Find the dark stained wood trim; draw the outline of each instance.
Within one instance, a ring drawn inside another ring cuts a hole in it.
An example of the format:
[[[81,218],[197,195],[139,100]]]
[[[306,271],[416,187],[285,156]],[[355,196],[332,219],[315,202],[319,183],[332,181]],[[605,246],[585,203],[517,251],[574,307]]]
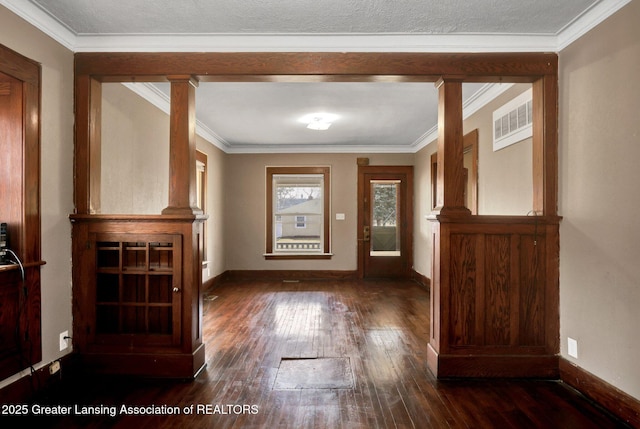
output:
[[[265,260],[325,260],[332,259],[333,254],[308,254],[310,255],[302,254],[265,254],[264,256]]]
[[[485,376],[521,377],[520,366],[532,377],[557,377],[557,358],[554,371],[550,370],[559,351],[558,335],[559,329],[557,263],[559,251],[558,240],[559,218],[540,216],[437,216],[436,244],[446,258],[439,259],[435,250],[431,294],[434,314],[430,353],[427,361],[430,369],[439,377],[475,377]]]
[[[472,156],[472,168],[468,175],[468,179],[471,183],[471,192],[469,196],[469,209],[473,215],[477,215],[478,209],[478,165],[479,143],[479,133],[478,129],[474,129],[463,136],[463,148],[464,152],[470,151]],[[432,211],[437,205],[437,175],[438,170],[437,165],[438,154],[437,151],[430,155],[431,175],[431,205]]]
[[[1,125],[7,140],[0,142],[3,160],[12,164],[6,170],[0,185],[4,199],[0,212],[0,220],[7,223],[10,249],[17,255],[25,269],[23,278],[13,270],[0,271],[0,283],[4,300],[0,311],[2,322],[10,325],[5,327],[5,332],[18,332],[21,339],[13,348],[10,344],[2,344],[0,352],[0,379],[5,378],[42,360],[41,315],[41,281],[40,268],[44,263],[41,259],[41,209],[40,205],[41,187],[41,140],[41,65],[0,44],[0,73],[8,79],[10,92],[0,115],[7,118]]]
[[[444,355],[440,354],[438,358],[438,378],[525,378],[548,379],[558,379],[558,356],[519,355],[515,356],[504,355],[472,356]]]
[[[201,224],[207,216],[190,214],[186,215],[72,215],[72,256],[74,261],[73,282],[74,325],[73,329],[74,349],[80,356],[81,364],[88,372],[176,378],[191,378],[201,370],[205,360],[202,339],[202,261],[200,255]],[[97,339],[96,310],[99,268],[97,243],[101,240],[120,242],[157,241],[156,236],[166,234],[180,237],[180,245],[173,249],[181,249],[173,255],[171,272],[173,289],[171,303],[173,308],[170,340],[142,333],[133,335],[116,331],[103,333]]]
[[[240,53],[144,53],[94,52],[76,54],[76,73],[82,75],[100,76],[103,81],[124,79],[142,81],[165,80],[165,76],[186,74],[199,76],[200,81],[235,80],[262,81],[285,80],[294,76],[305,76],[316,81],[375,81],[375,75],[396,77],[398,81],[416,80],[436,82],[442,75],[464,77],[466,81],[483,80],[499,81],[501,77],[508,81],[533,82],[532,76],[553,75],[557,73],[557,55],[542,53],[342,53],[303,52],[283,53],[262,52]]]
[[[437,167],[436,206],[434,213],[441,214],[470,215],[471,211],[464,205],[463,140],[462,99],[462,79],[448,79],[442,78],[436,84],[438,91],[438,112]]]
[[[424,289],[429,290],[430,288],[431,281],[429,278],[422,274],[416,271],[412,267],[411,272],[411,279],[421,285]]]
[[[74,171],[75,175],[74,188],[75,213],[82,214],[93,214],[100,213],[101,163],[101,115],[102,87],[100,82],[88,76],[75,74],[75,144]]]
[[[194,125],[196,121],[195,104],[195,90],[197,86],[197,82],[189,76],[167,77],[171,82],[170,144],[169,183],[169,204],[161,213],[166,214],[199,214],[203,211],[196,206],[196,133]]]
[[[564,358],[560,358],[559,363],[560,378],[565,383],[574,388],[590,399],[633,427],[640,427],[640,401],[636,399]]]
[[[558,156],[558,87],[557,76],[547,75],[533,82],[533,136],[532,140],[533,160],[533,209],[535,213],[550,216],[557,216],[557,200],[558,186],[557,182]]]
[[[230,270],[225,272],[225,280],[233,281],[244,280],[258,280],[262,279],[269,280],[304,280],[317,279],[352,280],[357,278],[357,271],[343,271],[321,270]]]
[[[61,371],[54,374],[50,374],[49,367],[54,361],[15,381],[7,385],[0,389],[0,404],[18,404],[27,403],[36,399],[48,389],[50,390],[62,382],[62,374],[66,378],[77,371],[77,354],[71,353],[56,360],[60,363]]]
[[[225,281],[228,279],[228,271],[224,271],[226,272],[221,273],[218,275],[211,278],[204,282],[203,283],[203,288],[202,286],[203,293],[211,290],[214,289],[219,286]]]
[[[535,295],[537,305],[549,313],[542,317],[537,317],[535,329],[527,326],[527,345],[544,345],[550,357],[558,353],[558,224],[553,224],[557,210],[557,89],[558,55],[546,53],[466,53],[446,54],[410,53],[119,53],[76,53],[75,66],[77,82],[85,83],[79,88],[77,118],[82,130],[76,134],[76,170],[76,213],[91,214],[92,186],[97,171],[80,163],[88,160],[95,135],[95,120],[91,120],[93,90],[89,82],[168,81],[173,76],[190,76],[200,81],[282,81],[315,82],[362,81],[431,82],[442,81],[439,121],[444,134],[439,139],[448,147],[441,156],[444,191],[439,212],[435,213],[434,238],[432,301],[433,327],[431,345],[444,357],[456,353],[457,339],[450,344],[450,340],[458,333],[465,336],[464,340],[478,339],[478,346],[484,347],[484,332],[473,330],[473,320],[478,321],[480,316],[464,308],[489,306],[473,293],[474,284],[467,284],[464,290],[470,295],[460,295],[452,276],[464,271],[450,265],[453,259],[464,262],[474,260],[473,255],[461,255],[456,252],[475,249],[475,259],[481,258],[480,248],[473,237],[478,233],[487,234],[519,220],[495,217],[470,221],[468,232],[464,223],[474,217],[463,205],[459,162],[462,152],[462,128],[460,95],[462,82],[526,82],[534,85],[534,114],[538,124],[534,130],[534,210],[545,216],[546,251],[539,258],[544,261],[543,275],[546,286],[543,303],[540,294]],[[510,274],[514,280],[529,281],[530,272],[523,268]],[[448,312],[453,301],[464,321],[452,321]],[[505,266],[486,266],[485,273],[499,275]],[[504,242],[496,249],[517,249],[517,243],[511,239],[508,246]],[[510,329],[522,329],[513,319],[509,322]],[[527,245],[525,257],[538,253]],[[502,335],[498,329],[489,333],[496,339]],[[450,233],[455,226],[458,236],[452,240]],[[528,315],[529,311],[524,305],[520,310]],[[496,289],[500,297],[504,290]],[[460,223],[452,217],[463,218]],[[511,303],[519,297],[511,296]],[[527,321],[525,314],[519,321]],[[526,220],[523,225],[535,222]],[[518,351],[515,345],[511,353]]]
[[[359,279],[365,278],[366,254],[363,228],[365,224],[366,212],[370,209],[369,204],[365,204],[367,184],[367,177],[372,175],[382,179],[387,173],[389,178],[405,177],[401,200],[403,206],[401,212],[405,214],[402,223],[405,228],[402,234],[405,238],[402,244],[402,251],[404,255],[402,259],[404,267],[399,277],[411,278],[413,259],[414,195],[414,173],[413,166],[399,165],[358,165],[357,174],[358,178],[357,183],[358,206],[357,215],[357,256],[358,266],[357,270]]]
[[[35,72],[35,69],[40,69],[40,64],[12,50],[1,44],[0,45],[0,71],[19,80],[20,80],[29,85],[39,88],[40,82],[40,72]]]

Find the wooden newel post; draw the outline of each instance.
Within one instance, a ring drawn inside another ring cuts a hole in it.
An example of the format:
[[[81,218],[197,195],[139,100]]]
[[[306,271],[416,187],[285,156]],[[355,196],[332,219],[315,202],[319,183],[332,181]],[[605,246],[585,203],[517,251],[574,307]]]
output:
[[[203,213],[196,205],[196,174],[195,89],[198,85],[197,81],[190,76],[169,76],[168,78],[171,82],[170,138],[169,193],[169,205],[163,210],[161,214],[183,215]]]
[[[465,207],[464,195],[463,134],[462,103],[462,81],[457,79],[450,79],[440,78],[436,84],[439,92],[438,113],[438,144],[437,167],[437,189],[435,214],[448,215],[471,215],[470,210]]]

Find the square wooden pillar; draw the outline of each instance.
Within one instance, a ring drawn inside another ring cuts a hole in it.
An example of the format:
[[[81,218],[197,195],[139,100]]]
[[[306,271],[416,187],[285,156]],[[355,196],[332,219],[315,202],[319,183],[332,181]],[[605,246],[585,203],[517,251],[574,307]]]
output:
[[[196,137],[195,90],[198,81],[189,76],[171,76],[167,78],[171,81],[170,137],[169,196],[169,204],[162,212],[162,214],[180,215],[201,214],[202,212],[196,205]]]
[[[464,150],[463,135],[462,104],[462,81],[457,79],[446,79],[442,78],[435,84],[439,91],[438,98],[438,129],[437,180],[437,189],[435,213],[445,215],[471,215],[470,210],[464,206],[464,175],[463,154]]]

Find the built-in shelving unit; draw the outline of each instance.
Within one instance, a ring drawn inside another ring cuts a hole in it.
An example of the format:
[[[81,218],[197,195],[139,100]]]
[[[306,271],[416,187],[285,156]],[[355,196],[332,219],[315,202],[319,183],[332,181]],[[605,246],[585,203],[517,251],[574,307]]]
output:
[[[184,261],[201,261],[200,240],[203,217],[197,216],[153,215],[149,216],[72,215],[74,242],[74,348],[78,351],[80,360],[87,372],[178,378],[190,378],[204,366],[204,348],[201,337],[201,275],[200,264],[192,264]]]
[[[141,345],[149,342],[170,344],[174,343],[173,332],[179,332],[180,322],[179,292],[180,288],[180,264],[174,265],[174,259],[180,262],[181,244],[181,236],[146,235],[135,237],[137,241],[120,241],[133,239],[132,235],[116,236],[107,234],[96,237],[96,336],[103,336],[128,334],[137,336]]]

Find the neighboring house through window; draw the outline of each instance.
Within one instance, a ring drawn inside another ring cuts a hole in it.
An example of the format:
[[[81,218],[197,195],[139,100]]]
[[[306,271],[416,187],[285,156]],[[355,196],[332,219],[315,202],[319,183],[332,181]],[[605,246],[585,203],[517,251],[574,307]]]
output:
[[[266,258],[330,258],[329,228],[330,186],[330,167],[267,167],[267,231]]]

